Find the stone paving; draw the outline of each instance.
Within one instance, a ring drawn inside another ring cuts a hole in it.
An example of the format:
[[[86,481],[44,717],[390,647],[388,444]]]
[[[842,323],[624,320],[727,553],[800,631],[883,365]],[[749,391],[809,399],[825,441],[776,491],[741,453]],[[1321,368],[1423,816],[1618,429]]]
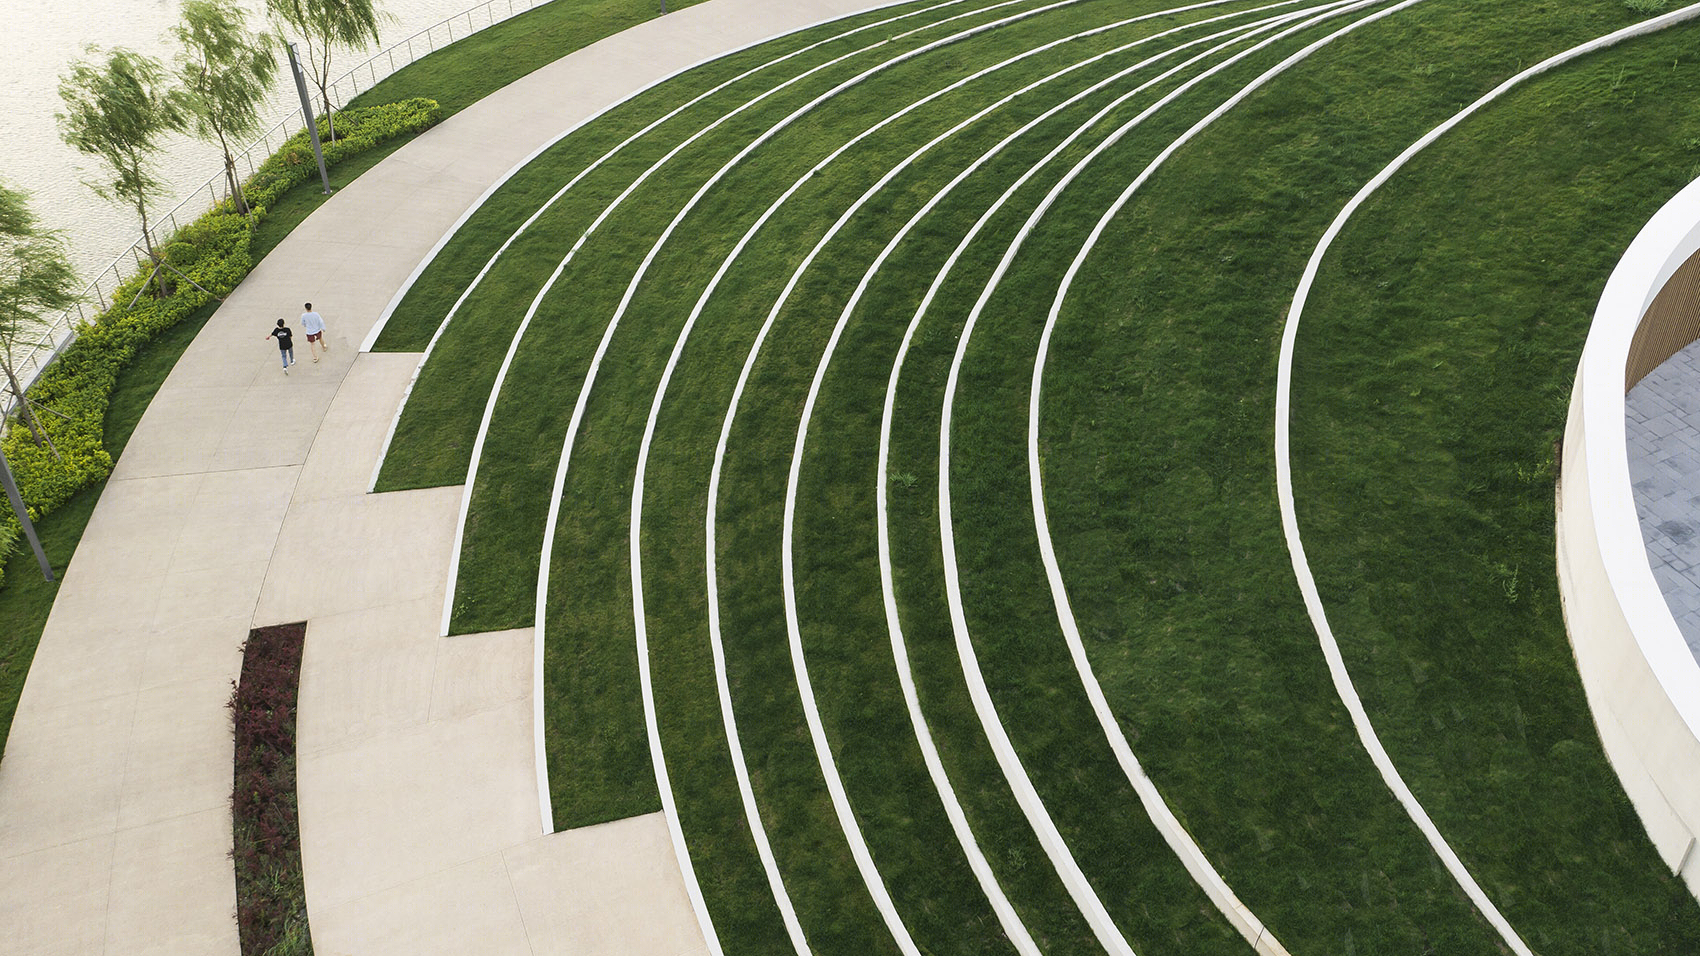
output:
[[[1654,575],[1691,651],[1700,659],[1700,342],[1694,342],[1657,368],[1630,391],[1626,401],[1629,466],[1642,530]]]

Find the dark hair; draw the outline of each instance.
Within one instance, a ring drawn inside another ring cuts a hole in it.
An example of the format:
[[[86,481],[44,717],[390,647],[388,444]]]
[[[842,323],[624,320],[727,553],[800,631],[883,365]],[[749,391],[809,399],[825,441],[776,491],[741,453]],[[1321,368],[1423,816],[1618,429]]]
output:
[[[277,320],[277,326],[282,328],[285,324],[285,319],[281,318]]]
[[[313,310],[312,309],[312,304],[309,302],[303,306],[309,311]]]

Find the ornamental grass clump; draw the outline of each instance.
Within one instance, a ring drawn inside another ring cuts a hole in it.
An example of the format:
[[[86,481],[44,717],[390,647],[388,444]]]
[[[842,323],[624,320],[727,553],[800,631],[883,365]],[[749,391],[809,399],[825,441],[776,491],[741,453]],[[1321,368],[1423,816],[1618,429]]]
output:
[[[297,956],[312,952],[301,865],[299,825],[295,785],[295,715],[305,624],[298,623],[253,629],[244,648],[243,668],[230,702],[234,728],[233,840],[239,937],[243,956]]]

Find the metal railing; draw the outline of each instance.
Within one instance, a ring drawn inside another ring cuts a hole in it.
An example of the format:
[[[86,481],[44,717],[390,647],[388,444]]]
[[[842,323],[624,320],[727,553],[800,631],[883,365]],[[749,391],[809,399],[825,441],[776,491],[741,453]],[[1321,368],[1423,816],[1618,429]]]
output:
[[[445,46],[549,2],[545,0],[487,0],[435,23],[376,53],[327,85],[332,102],[345,103],[361,92],[362,79],[367,90],[407,66]],[[111,293],[126,279],[131,266],[143,270],[146,245],[140,235],[92,278],[75,304],[42,326],[34,343],[17,342],[20,358],[14,367],[21,387],[27,390],[41,374],[77,337],[78,327],[112,306]],[[178,231],[182,221],[191,221],[219,201],[226,174],[221,160],[217,171],[166,212],[150,217],[148,235],[156,247]],[[239,167],[246,166],[250,178],[262,162],[305,125],[298,107],[290,111],[234,156]],[[7,383],[0,383],[0,411],[9,418],[19,401]]]

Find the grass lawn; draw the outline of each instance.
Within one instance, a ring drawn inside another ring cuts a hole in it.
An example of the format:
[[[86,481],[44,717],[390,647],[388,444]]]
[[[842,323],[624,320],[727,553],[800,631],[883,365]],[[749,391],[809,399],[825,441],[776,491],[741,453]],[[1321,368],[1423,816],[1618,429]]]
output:
[[[1480,5],[1432,0],[1358,33],[1276,81],[1175,156],[1114,225],[1065,312],[1046,377],[1044,477],[1061,560],[1095,664],[1127,736],[1165,797],[1241,897],[1294,951],[1496,953],[1500,946],[1382,785],[1336,700],[1293,583],[1273,498],[1270,428],[1279,322],[1305,257],[1337,208],[1402,147],[1519,68],[1633,19],[1615,0]],[[609,316],[622,315],[573,445],[548,591],[547,683],[552,779],[561,826],[652,807],[637,690],[626,527],[639,437],[668,352],[697,296],[747,224],[816,159],[891,110],[1018,47],[1110,15],[1108,4],[1085,4],[895,69],[817,111],[729,175],[685,221],[621,302],[638,262],[696,188],[742,144],[862,64],[807,79],[699,141],[591,235],[542,304],[496,404],[468,527],[454,627],[474,631],[527,623],[550,482],[573,403]],[[1003,721],[1070,846],[1136,950],[1233,951],[1238,943],[1157,839],[1078,690],[1035,552],[1025,473],[1026,383],[1041,319],[1060,270],[1110,197],[1196,117],[1324,26],[1213,79],[1110,152],[1039,224],[981,321],[957,396],[951,482],[969,629]],[[1400,710],[1397,680],[1443,671],[1430,651],[1359,646],[1371,702],[1491,894],[1542,952],[1660,952],[1700,939],[1700,915],[1624,819],[1622,799],[1590,738],[1560,629],[1513,659],[1509,676],[1472,681],[1479,655],[1449,663],[1458,701]],[[796,547],[801,638],[833,751],[886,883],[923,947],[971,952],[998,947],[908,734],[875,588],[870,439],[901,326],[962,230],[1044,148],[1027,143],[938,210],[872,285],[826,382],[805,458]],[[703,523],[713,446],[738,367],[781,284],[837,213],[891,163],[983,101],[966,92],[881,133],[809,182],[744,251],[706,308],[667,393],[647,470],[642,531],[647,630],[664,748],[690,847],[723,938],[761,950],[787,948],[730,780],[706,630]],[[878,245],[957,168],[1056,93],[1044,93],[935,156],[857,217],[791,296],[758,363],[732,436],[718,506],[717,563],[728,674],[760,811],[811,940],[824,949],[890,949],[840,837],[803,724],[779,590],[781,497],[801,399],[832,321]],[[1095,949],[1013,805],[969,705],[941,595],[935,484],[939,404],[963,317],[1019,223],[1060,168],[1023,191],[969,250],[932,307],[901,381],[893,454],[893,560],[910,659],[940,751],[1002,883],[1048,952]],[[498,264],[441,342],[408,414],[443,428],[434,443],[399,433],[385,472],[396,487],[460,481],[496,364],[544,279],[608,199],[711,118],[837,51],[822,50],[689,109],[590,176]],[[517,219],[624,135],[754,61],[756,53],[661,87],[563,142],[470,221],[399,311],[394,348],[417,348]],[[1412,363],[1346,331],[1324,334],[1314,379],[1337,385],[1311,436],[1309,484],[1321,510],[1338,488],[1399,487],[1361,450],[1401,451],[1404,433],[1347,441],[1368,429],[1332,405],[1393,389]],[[1366,616],[1387,606],[1366,595],[1417,589],[1434,548],[1396,513],[1345,538],[1324,585]],[[1535,765],[1494,758],[1530,713],[1516,667],[1546,676],[1571,789],[1545,787]],[[1533,602],[1530,564],[1459,536],[1453,569]],[[1533,548],[1550,550],[1550,484],[1533,460],[1510,490]],[[1475,193],[1429,182],[1409,195],[1467,196],[1396,233],[1385,254],[1393,261],[1500,182],[1488,176]],[[1540,127],[1544,106],[1523,106],[1500,126],[1463,129],[1481,155],[1449,166],[1478,175],[1512,131]],[[1536,362],[1559,386],[1506,391],[1504,401],[1561,401],[1574,356]],[[1690,138],[1665,114],[1634,114],[1595,142],[1638,144],[1648,123]],[[1601,844],[1558,819],[1592,796]],[[1337,504],[1313,534],[1328,538],[1365,509]],[[1523,269],[1492,276],[1510,299],[1541,277]],[[1516,863],[1538,835],[1544,860],[1572,862],[1524,873]],[[1490,378],[1479,368],[1422,394],[1447,394]],[[1577,187],[1601,194],[1610,181],[1581,164]],[[1610,915],[1564,902],[1588,895],[1616,903]],[[1529,805],[1553,828],[1507,825]],[[1500,626],[1462,607],[1461,632]],[[1676,88],[1643,95],[1668,106],[1692,99]],[[1616,78],[1619,88],[1664,56],[1660,51]],[[1432,607],[1395,630],[1422,635]],[[1619,235],[1583,243],[1609,259]],[[1366,553],[1402,536],[1403,557]],[[1445,300],[1421,287],[1407,298],[1425,307]]]
[[[733,239],[722,226],[755,196],[770,197],[817,158],[879,115],[873,107],[901,95],[904,100],[1031,44],[1037,30],[1000,35],[970,56],[950,59],[943,75],[932,60],[877,82],[816,124],[783,135],[782,146],[753,160],[685,224],[638,291],[630,310],[634,322],[617,333],[610,354],[621,358],[603,372],[609,397],[596,405],[578,441],[554,563],[573,584],[551,590],[547,654],[550,699],[573,702],[552,710],[551,769],[559,825],[589,822],[599,813],[629,812],[646,752],[635,719],[635,674],[622,685],[609,680],[620,662],[632,673],[629,586],[619,544],[625,535],[617,503],[630,497],[639,416],[655,386],[666,347],[699,284],[696,275],[716,264]],[[761,238],[760,252],[748,254],[759,276],[740,274],[728,284],[741,292],[713,302],[702,324],[709,339],[673,386],[694,396],[674,405],[700,414],[703,427],[667,424],[655,451],[655,487],[668,489],[649,498],[645,524],[667,543],[653,550],[662,557],[647,571],[656,680],[666,690],[661,696],[663,738],[698,868],[717,877],[707,891],[724,933],[742,940],[777,940],[777,927],[737,811],[736,794],[726,785],[726,756],[703,742],[720,739],[703,625],[701,567],[703,490],[712,435],[732,383],[725,364],[740,355],[787,271],[842,206],[879,175],[879,156],[917,145],[941,123],[937,113],[876,139],[867,159],[842,161],[842,172],[823,179],[822,194],[798,205],[816,212],[789,220]],[[881,947],[877,919],[869,910],[848,910],[849,901],[866,899],[844,848],[814,847],[836,825],[823,803],[813,752],[791,729],[800,725],[797,697],[783,692],[789,661],[772,639],[772,589],[739,586],[747,575],[759,580],[775,566],[772,552],[727,542],[727,592],[737,595],[760,593],[759,602],[729,601],[725,628],[735,687],[774,687],[773,693],[738,696],[739,722],[759,748],[752,753],[758,792],[789,883],[810,888],[810,896],[837,901],[829,914],[813,898],[803,903],[807,930],[841,947]],[[939,859],[940,838],[952,841],[935,800],[916,805],[911,795],[930,788],[912,746],[900,756],[842,707],[850,700],[834,693],[825,697],[829,726],[865,742],[847,779],[857,807],[885,804],[917,818],[908,832],[877,829],[868,836],[901,904],[931,948],[979,951],[996,944],[997,928],[988,917],[965,917],[985,905],[967,879],[957,850]],[[538,383],[573,381],[584,373],[569,368],[538,375],[544,363],[583,362],[601,328],[575,317],[612,313],[621,294],[622,275],[607,263],[636,260],[644,245],[606,228],[596,234],[560,284],[572,294],[548,327],[543,344],[516,359],[514,381]],[[529,510],[552,472],[548,459],[503,453],[519,443],[547,447],[564,428],[564,400],[548,401],[535,383],[499,405],[481,483],[488,482],[490,500]],[[1016,884],[1032,892],[1024,902],[1042,939],[1073,949],[1094,945],[1044,866],[1026,864],[1042,856],[999,786],[986,799],[975,795],[981,819],[1013,839],[996,849]],[[486,550],[515,566],[504,572],[477,571],[481,579],[526,581],[526,546],[513,541],[539,537],[540,511],[529,518],[497,512],[488,520],[501,521],[505,534],[469,527],[469,553],[478,535],[486,536]],[[632,204],[650,219],[626,228],[655,236],[713,164],[683,183],[668,183],[671,206],[648,198]],[[818,345],[818,309],[801,311],[808,332],[786,347],[801,361],[786,360],[781,368],[809,368],[808,350]],[[887,726],[907,726],[895,685],[888,675],[874,680]],[[457,630],[496,626],[474,589],[457,611]],[[527,288],[521,287],[466,314],[510,316],[525,306]],[[753,495],[772,516],[771,477],[755,481],[739,475],[736,508]],[[1102,20],[1102,11],[1085,7],[1044,27],[1047,38]],[[949,103],[950,115],[962,115],[1002,94],[1003,87],[990,83]],[[787,432],[753,426],[760,448],[742,454],[767,462]],[[878,215],[863,221],[861,244],[868,254],[886,239]],[[954,167],[939,167],[913,184],[915,198],[944,183]],[[1186,905],[1185,921],[1219,921],[1201,897]],[[504,614],[528,614],[530,595],[514,587]],[[1082,43],[1075,57],[1139,35],[1130,30],[1119,38]],[[806,99],[801,91],[767,111],[776,118]],[[1141,854],[1158,868],[1178,868],[1165,852]],[[1056,68],[1048,63],[1010,72],[1033,79]],[[983,767],[989,762],[981,743],[956,744],[956,751],[973,751]],[[797,385],[782,378],[758,391],[769,397]],[[889,644],[874,644],[861,652],[883,656],[890,670]],[[958,166],[979,152],[964,145],[950,161]],[[1232,949],[1232,934],[1217,922],[1211,933]],[[964,921],[992,934],[983,938],[958,931]],[[506,344],[491,335],[484,364]],[[729,157],[729,147],[703,146],[709,156]],[[815,82],[812,92],[828,89],[842,74]],[[536,276],[547,244],[539,243],[539,255],[527,268]],[[582,167],[561,161],[561,181]],[[520,423],[503,425],[506,409],[516,409]],[[848,680],[864,680],[858,667],[841,670]],[[502,475],[534,475],[520,487]],[[1012,161],[999,175],[1011,179],[1020,168]],[[1035,104],[1011,111],[1033,116],[1041,107]],[[598,791],[605,780],[621,785],[605,795]],[[1007,119],[991,127],[1006,132],[1015,122]],[[739,869],[727,866],[739,854],[747,861]],[[478,257],[466,255],[463,276]],[[469,558],[462,568],[477,569],[480,561]],[[399,435],[394,454],[407,455]],[[436,302],[452,301],[452,294],[437,293]],[[486,248],[500,241],[492,229]],[[518,245],[508,254],[521,263]],[[1184,873],[1170,881],[1186,886]],[[1034,156],[1045,147],[1027,145]]]
[[[1700,93],[1694,26],[1601,54],[1531,85],[1437,145],[1394,179],[1338,239],[1300,332],[1295,370],[1295,502],[1323,599],[1371,716],[1414,790],[1471,861],[1543,952],[1678,950],[1692,945],[1692,899],[1678,880],[1660,875],[1640,824],[1604,760],[1572,661],[1557,594],[1553,547],[1554,443],[1561,437],[1577,362],[1601,290],[1620,253],[1655,210],[1697,174],[1700,119],[1690,107]],[[1594,928],[1586,946],[1567,938],[1579,924]],[[1560,895],[1552,889],[1574,884],[1592,891]]]
[[[1628,21],[1619,4],[1524,4],[1489,18],[1462,4],[1431,3],[1379,31],[1375,47],[1347,48],[1260,95],[1180,154],[1107,234],[1060,326],[1046,378],[1045,477],[1060,558],[1095,665],[1149,772],[1227,875],[1267,872],[1244,897],[1292,945],[1288,919],[1312,916],[1318,945],[1493,951],[1469,921],[1363,917],[1455,905],[1443,880],[1421,891],[1421,861],[1388,859],[1386,794],[1361,760],[1317,762],[1316,742],[1352,742],[1297,596],[1273,498],[1271,405],[1281,321],[1304,261],[1336,210],[1401,147],[1522,66]],[[1432,152],[1422,165],[1445,176],[1406,183],[1353,228],[1372,255],[1339,241],[1332,321],[1306,322],[1295,421],[1301,429],[1299,516],[1351,663],[1365,669],[1366,701],[1406,776],[1509,919],[1540,952],[1660,952],[1693,947],[1700,917],[1626,817],[1621,795],[1594,742],[1553,594],[1550,453],[1593,297],[1618,251],[1693,159],[1622,194],[1606,160],[1622,151],[1626,171],[1656,163],[1677,131],[1662,110],[1688,96],[1680,86],[1643,98],[1621,95],[1622,127],[1595,135],[1541,98],[1519,97],[1452,135],[1461,152]],[[1593,60],[1611,78],[1671,73],[1689,28]],[[1530,244],[1545,218],[1559,219],[1556,240],[1595,257],[1577,270],[1535,268]],[[1336,880],[1320,883],[1294,857],[1335,842],[1343,852]],[[1508,628],[1506,586],[1545,608]],[[1556,295],[1579,321],[1561,342],[1540,325],[1559,322]],[[1280,918],[1282,902],[1309,894],[1335,901]],[[1402,97],[1341,98],[1343,84],[1356,81]],[[1600,203],[1613,205],[1618,233],[1597,233]],[[1551,82],[1601,86],[1571,66]],[[1526,168],[1527,181],[1500,178],[1505,167]],[[1479,273],[1482,285],[1451,285]]]

